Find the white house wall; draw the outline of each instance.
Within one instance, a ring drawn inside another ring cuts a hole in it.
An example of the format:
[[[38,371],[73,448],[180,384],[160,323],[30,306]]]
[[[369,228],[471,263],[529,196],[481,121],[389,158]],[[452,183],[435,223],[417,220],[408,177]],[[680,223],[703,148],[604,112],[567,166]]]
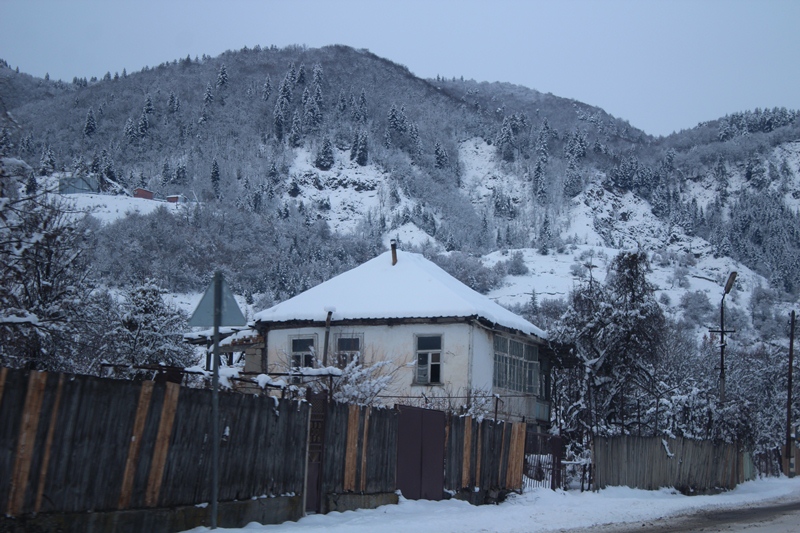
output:
[[[367,363],[388,360],[394,361],[398,366],[391,391],[386,391],[383,395],[421,397],[423,393],[428,396],[435,395],[463,395],[470,382],[470,333],[485,330],[465,324],[402,324],[404,325],[332,326],[329,337],[329,358],[335,351],[335,340],[338,336],[363,335],[363,360]],[[267,340],[268,373],[281,373],[288,371],[291,353],[291,339],[298,336],[316,335],[317,359],[322,361],[325,327],[313,328],[269,329]],[[416,335],[442,335],[442,350],[441,385],[420,385],[414,383],[415,367],[415,339]],[[472,383],[479,383],[485,388],[491,386],[492,356],[491,351],[483,351],[481,360],[473,363]],[[261,372],[261,362],[257,357],[247,361],[247,371]],[[485,334],[480,334],[479,346],[491,346],[485,338]],[[395,403],[389,399],[386,403]]]
[[[383,404],[408,403],[409,398],[458,397],[481,392],[500,394],[503,400],[498,411],[499,417],[518,419],[524,417],[530,421],[536,419],[536,398],[513,398],[520,393],[493,388],[494,357],[493,332],[475,324],[457,323],[452,324],[418,324],[351,326],[331,326],[329,338],[329,365],[333,365],[337,337],[359,336],[363,338],[362,360],[367,364],[382,361],[393,361],[395,375],[392,385],[381,394]],[[269,329],[267,337],[267,370],[269,374],[284,373],[290,369],[292,338],[315,335],[316,359],[322,364],[325,327],[286,329]],[[441,384],[423,385],[414,383],[416,367],[415,340],[416,335],[442,335],[442,351]],[[262,372],[261,355],[248,355],[245,370],[249,372]]]
[[[494,367],[493,363],[494,359],[492,332],[484,328],[475,326],[473,329],[473,352],[475,356],[473,360],[471,382],[473,390],[491,392],[492,386]]]

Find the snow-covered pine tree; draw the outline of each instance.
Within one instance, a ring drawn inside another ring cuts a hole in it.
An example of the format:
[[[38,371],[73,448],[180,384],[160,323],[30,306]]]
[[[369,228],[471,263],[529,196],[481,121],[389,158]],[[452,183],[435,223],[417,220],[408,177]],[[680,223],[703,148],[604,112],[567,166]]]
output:
[[[262,87],[261,96],[262,101],[266,102],[269,98],[271,94],[272,90],[272,84],[271,79],[269,74],[267,74],[266,78]]]
[[[303,144],[303,138],[302,123],[298,111],[294,111],[292,119],[292,123],[288,141],[289,141],[289,146],[293,148],[300,148]]]
[[[216,83],[217,88],[223,89],[227,86],[228,82],[228,76],[226,66],[224,63],[220,67],[218,73]]]
[[[204,93],[203,101],[206,106],[210,105],[213,102],[214,98],[213,90],[212,86],[210,82],[208,82]]]
[[[210,178],[211,183],[213,192],[216,199],[220,199],[221,195],[220,186],[220,171],[218,163],[216,157],[212,160],[212,164]]]
[[[86,137],[90,137],[96,132],[97,126],[93,110],[90,106],[88,111],[84,126],[83,132]]]
[[[321,170],[329,170],[334,165],[334,156],[332,144],[328,137],[324,137],[318,152],[315,158],[315,166]]]
[[[437,141],[434,148],[435,164],[435,168],[439,169],[443,169],[449,167],[449,157],[447,151],[441,144],[439,141]]]
[[[117,344],[113,362],[118,364],[141,365],[157,365],[161,364],[183,368],[193,363],[191,347],[183,341],[182,334],[186,329],[187,318],[184,313],[165,304],[162,295],[164,291],[152,280],[146,280],[143,284],[131,288],[125,292],[125,298],[122,304],[122,314],[117,332],[120,340]]]

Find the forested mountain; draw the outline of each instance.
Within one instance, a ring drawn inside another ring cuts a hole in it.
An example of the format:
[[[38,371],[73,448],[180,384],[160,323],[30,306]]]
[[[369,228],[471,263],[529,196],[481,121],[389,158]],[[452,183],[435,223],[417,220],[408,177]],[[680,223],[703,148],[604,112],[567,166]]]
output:
[[[800,139],[797,112],[780,109],[739,112],[665,138],[653,138],[595,107],[518,86],[451,79],[421,80],[403,67],[363,50],[333,46],[324,48],[244,49],[216,57],[184,58],[133,73],[108,73],[100,80],[73,79],[71,83],[33,78],[8,67],[0,68],[1,98],[21,127],[6,129],[6,152],[32,163],[41,172],[57,170],[94,174],[129,188],[143,186],[161,195],[182,193],[191,199],[244,208],[270,218],[301,206],[304,179],[319,190],[348,185],[343,181],[320,184],[319,175],[345,157],[362,166],[372,165],[385,174],[380,190],[390,197],[369,217],[375,234],[408,219],[449,248],[481,254],[500,247],[538,246],[545,220],[555,234],[569,201],[600,175],[606,187],[632,191],[650,203],[657,217],[711,240],[721,254],[741,259],[774,281],[777,287],[795,294],[800,283],[794,203],[782,212],[780,199],[797,191],[792,153],[775,149]],[[458,152],[464,141],[478,138],[493,146],[498,170],[510,176],[515,193],[499,187],[480,205],[455,192],[464,183]],[[292,174],[299,149],[308,152],[318,176]],[[314,205],[302,204],[305,217],[327,219],[324,197]],[[408,198],[417,208],[397,219],[399,201]],[[770,230],[764,237],[732,229],[738,225]],[[776,196],[767,214],[757,204],[767,193]]]
[[[392,236],[428,255],[475,289],[492,294],[579,347],[594,375],[564,375],[562,424],[565,433],[592,425],[613,431],[630,431],[633,403],[640,410],[639,429],[769,441],[771,432],[750,426],[721,430],[709,407],[713,395],[712,340],[707,335],[719,287],[732,267],[740,270],[741,301],[731,296],[730,320],[741,330],[740,356],[763,364],[763,388],[742,386],[730,409],[754,408],[757,396],[781,381],[770,372],[785,337],[783,312],[796,301],[800,288],[800,129],[798,112],[781,108],[740,111],[666,137],[653,137],[591,105],[514,85],[458,79],[419,79],[403,66],[361,50],[338,46],[310,49],[298,47],[231,50],[217,57],[187,57],[135,72],[109,72],[101,79],[63,81],[34,78],[0,61],[0,140],[5,180],[17,182],[15,201],[3,205],[6,229],[32,236],[47,233],[48,217],[27,217],[21,199],[66,176],[93,178],[103,191],[127,194],[142,186],[162,198],[179,193],[189,200],[178,209],[120,217],[106,224],[90,217],[68,232],[70,246],[81,248],[80,275],[62,282],[97,289],[73,297],[98,317],[109,303],[96,292],[108,287],[125,296],[119,319],[82,341],[87,346],[111,346],[105,332],[136,332],[142,323],[142,298],[154,299],[158,288],[174,292],[202,291],[217,268],[223,271],[234,289],[259,308],[291,296],[376,255]],[[6,319],[45,314],[55,308],[44,285],[26,305],[12,287],[2,293]],[[27,354],[61,350],[76,331],[68,328],[49,341],[42,336],[23,347]],[[618,334],[644,327],[654,344],[609,352]],[[566,263],[561,275],[572,288],[542,299],[542,279]],[[25,256],[7,247],[10,268],[24,286]],[[587,407],[580,383],[590,383],[605,405]],[[611,312],[622,302],[641,312],[646,324]],[[632,396],[607,384],[650,379]],[[690,360],[655,357],[682,343]],[[594,368],[593,349],[609,354],[610,368]],[[676,412],[696,409],[708,413],[680,420]],[[674,408],[646,410],[664,401],[669,395]],[[44,200],[28,213],[50,213]],[[688,385],[677,367],[697,377]],[[599,327],[585,340],[587,322]],[[653,358],[635,363],[643,349]],[[615,250],[628,251],[615,260],[607,256]],[[607,266],[608,276],[592,269]]]

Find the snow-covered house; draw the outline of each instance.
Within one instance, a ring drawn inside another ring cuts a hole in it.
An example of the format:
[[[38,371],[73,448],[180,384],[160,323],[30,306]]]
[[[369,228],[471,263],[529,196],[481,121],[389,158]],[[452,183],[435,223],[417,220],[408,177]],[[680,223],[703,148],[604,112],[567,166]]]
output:
[[[496,406],[500,415],[540,424],[544,430],[549,422],[550,371],[553,354],[544,331],[458,281],[421,255],[394,249],[254,316],[254,325],[265,342],[263,350],[247,357],[245,371],[269,374],[286,372],[293,367],[344,366],[356,355],[366,364],[378,361],[392,361],[396,369],[392,388],[383,392],[385,404],[406,403],[400,398],[452,398],[454,406],[482,400],[491,412]]]

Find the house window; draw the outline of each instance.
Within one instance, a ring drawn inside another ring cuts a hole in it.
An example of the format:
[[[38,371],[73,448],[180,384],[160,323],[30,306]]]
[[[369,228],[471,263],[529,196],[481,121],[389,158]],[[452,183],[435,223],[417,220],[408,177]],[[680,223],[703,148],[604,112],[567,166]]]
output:
[[[361,359],[361,352],[363,348],[363,335],[359,334],[349,334],[336,336],[335,343],[336,349],[333,360],[333,364],[339,368],[344,368],[356,358]]]
[[[416,368],[415,383],[420,384],[441,384],[441,375],[442,335],[421,335],[416,337]]]
[[[291,367],[294,369],[305,367],[315,367],[315,352],[316,336],[299,336],[290,338],[291,350]]]
[[[493,387],[529,394],[538,395],[540,379],[538,356],[538,349],[536,345],[525,343],[495,334],[494,339],[494,368]]]

